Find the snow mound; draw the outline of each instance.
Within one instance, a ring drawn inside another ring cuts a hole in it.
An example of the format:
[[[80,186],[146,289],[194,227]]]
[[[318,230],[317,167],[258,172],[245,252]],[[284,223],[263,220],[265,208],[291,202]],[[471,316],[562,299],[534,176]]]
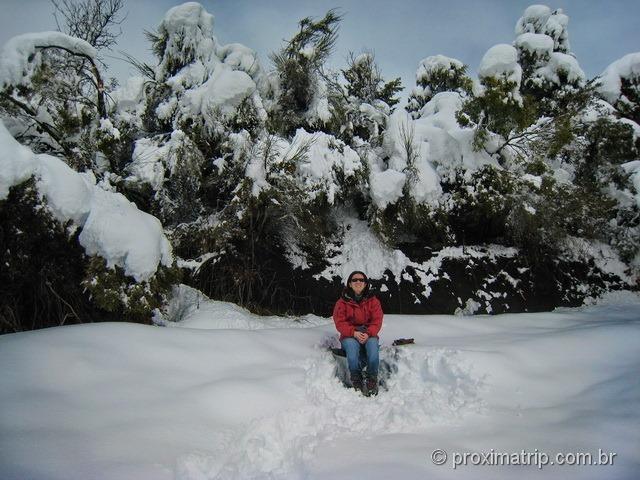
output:
[[[224,330],[228,329],[255,330],[270,328],[310,328],[333,323],[329,320],[311,314],[296,318],[277,316],[262,316],[253,314],[244,308],[231,303],[211,300],[199,291],[188,286],[183,284],[173,287],[172,297],[166,314],[155,318],[157,324],[169,327],[210,330]]]
[[[10,187],[25,181],[32,175],[38,163],[36,158],[30,149],[20,144],[14,139],[0,120],[0,200],[5,200],[8,196]]]
[[[586,76],[584,72],[580,67],[577,60],[573,56],[558,52],[553,52],[550,57],[548,64],[536,70],[536,75],[541,77],[550,82],[557,85],[563,84],[559,75],[563,75],[569,83],[580,85],[584,85],[586,80]]]
[[[372,171],[370,175],[370,194],[376,206],[381,209],[385,209],[389,204],[393,204],[401,198],[406,180],[406,174],[391,169],[380,172]]]

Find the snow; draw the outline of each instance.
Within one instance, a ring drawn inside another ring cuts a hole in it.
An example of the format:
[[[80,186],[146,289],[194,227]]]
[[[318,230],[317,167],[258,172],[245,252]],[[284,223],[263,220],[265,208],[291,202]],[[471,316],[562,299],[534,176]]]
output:
[[[410,180],[410,193],[417,202],[424,203],[436,204],[442,192],[440,184],[440,178],[434,167],[430,152],[432,141],[436,140],[433,136],[441,133],[441,129],[419,128],[420,124],[413,121],[408,113],[401,109],[397,109],[389,118],[384,137],[384,147],[389,156],[389,167],[399,172],[405,173],[413,169],[415,173]]]
[[[314,278],[324,278],[331,282],[336,278],[344,281],[353,270],[365,271],[369,278],[385,280],[385,274],[388,270],[398,283],[402,279],[413,282],[413,277],[406,272],[409,267],[412,271],[414,276],[418,278],[423,288],[420,296],[416,298],[416,302],[428,303],[432,290],[430,284],[437,280],[448,278],[447,273],[441,268],[445,259],[463,259],[469,261],[473,259],[488,259],[494,262],[497,258],[510,259],[518,255],[518,249],[495,245],[481,246],[463,246],[446,247],[438,251],[433,251],[431,258],[423,262],[414,262],[400,250],[390,248],[379,239],[365,222],[355,218],[351,212],[341,211],[335,215],[334,220],[338,227],[339,233],[328,246],[324,255],[329,265]]]
[[[270,138],[271,145],[265,141],[259,141],[251,156],[245,172],[246,176],[253,181],[252,193],[255,197],[263,190],[271,187],[267,176],[268,170],[273,170],[273,166],[296,158],[296,169],[294,173],[294,178],[301,188],[308,192],[309,200],[322,193],[326,194],[328,203],[333,205],[340,192],[339,172],[347,179],[355,175],[362,167],[362,163],[356,151],[331,135],[320,132],[309,133],[304,128],[299,128],[290,143],[281,138]],[[245,145],[237,145],[236,150],[243,149]],[[265,161],[265,155],[271,156]],[[276,171],[273,176],[279,175]]]
[[[188,58],[198,59],[206,63],[215,53],[217,42],[213,34],[214,17],[205,10],[203,6],[196,2],[188,2],[168,10],[158,29],[158,34],[167,36],[167,42],[165,46],[165,53],[156,71],[156,80],[161,81],[172,75],[173,60],[177,58],[190,59]]]
[[[315,47],[312,45],[307,45],[299,50],[299,54],[309,59],[313,58],[315,54]]]
[[[94,194],[95,176],[90,172],[79,174],[72,169],[65,163],[50,155],[40,155],[39,158],[37,187],[41,195],[47,199],[47,205],[57,219],[64,222],[70,219],[78,226],[84,225],[91,209],[91,202]]]
[[[434,72],[438,71],[461,70],[464,68],[464,64],[456,59],[441,55],[437,55],[433,56],[430,56],[420,61],[416,74],[416,83],[430,79]]]
[[[244,72],[252,78],[254,78],[260,74],[261,70],[256,52],[251,49],[250,48],[238,43],[233,43],[219,47],[218,54],[223,63],[227,65],[234,70],[239,70]]]
[[[527,33],[517,36],[515,43],[517,48],[523,50],[533,53],[539,56],[548,56],[552,53],[554,45],[552,38],[545,34]]]
[[[89,255],[97,254],[106,259],[108,267],[121,266],[127,275],[134,277],[138,281],[147,280],[155,273],[160,263],[169,266],[173,261],[171,246],[158,219],[140,210],[122,194],[106,191],[96,185],[96,179],[92,173],[78,173],[58,158],[44,154],[36,155],[18,143],[0,121],[0,200],[7,197],[9,188],[35,175],[38,192],[44,198],[51,213],[61,222],[71,221],[82,231],[78,239]]]
[[[63,48],[79,55],[83,55],[92,59],[96,57],[96,50],[88,42],[56,31],[47,31],[43,32],[22,34],[12,38],[4,45],[0,54],[0,88],[10,85],[19,85],[27,81],[39,63],[40,56],[38,52],[41,48],[52,47]]]
[[[370,195],[375,205],[382,210],[386,208],[389,204],[393,204],[401,198],[406,180],[405,174],[392,169],[379,172],[372,171],[369,178],[370,188]]]
[[[601,85],[598,87],[598,91],[609,103],[614,104],[621,98],[621,94],[622,79],[631,80],[640,78],[640,52],[634,52],[626,55],[609,65],[600,76]]]
[[[137,282],[149,279],[156,271],[160,263],[168,267],[173,261],[171,246],[163,231],[160,221],[155,217],[141,211],[122,194],[107,192],[99,188],[93,188],[88,218],[82,227],[79,241],[89,255],[99,255],[107,260],[107,266],[111,268],[117,265],[123,267],[126,275],[133,276]]]
[[[529,174],[525,174],[521,176],[522,180],[528,182],[532,184],[537,188],[541,188],[542,182],[542,177]]]
[[[330,121],[332,115],[329,107],[328,92],[327,86],[324,80],[318,77],[315,80],[315,87],[313,90],[313,97],[310,103],[308,110],[305,114],[310,124],[314,125],[318,123],[324,124]]]
[[[172,143],[168,142],[159,146],[160,139],[143,138],[136,141],[131,162],[127,167],[127,171],[131,174],[128,180],[135,180],[148,183],[156,190],[160,188],[164,181],[165,168],[163,160],[168,157],[172,148]]]
[[[114,91],[107,97],[114,103],[114,109],[121,117],[125,112],[129,113],[128,119],[133,119],[142,116],[144,104],[144,90],[145,82],[149,80],[141,76],[134,76],[128,78],[125,82]]]
[[[374,60],[372,54],[368,53],[364,53],[360,54],[354,59],[353,64],[356,65],[366,64],[371,62]]]
[[[553,52],[550,57],[548,64],[536,70],[535,74],[554,84],[559,85],[563,84],[562,83],[558,74],[563,73],[566,77],[568,82],[579,85],[584,85],[586,78],[584,71],[580,68],[576,59],[570,55],[558,52]]]
[[[213,34],[214,17],[205,10],[203,6],[195,2],[189,2],[169,9],[157,31],[167,39],[160,63],[156,69],[156,80],[164,83],[171,88],[171,94],[157,107],[156,112],[161,119],[171,119],[175,128],[181,128],[188,119],[203,122],[210,127],[214,127],[221,117],[232,116],[243,101],[250,99],[259,117],[264,120],[266,114],[260,98],[257,94],[258,84],[264,81],[262,71],[256,53],[246,46],[236,43],[221,46]]]
[[[500,169],[496,159],[484,150],[476,151],[473,146],[474,132],[472,128],[461,128],[458,124],[455,113],[462,108],[463,96],[457,92],[440,92],[422,107],[418,119],[412,119],[406,111],[397,108],[388,118],[386,130],[383,135],[383,151],[384,161],[374,155],[368,155],[368,161],[370,172],[369,185],[371,198],[378,208],[383,209],[397,201],[402,195],[405,184],[409,181],[409,195],[418,203],[434,206],[438,206],[446,199],[441,184],[444,178],[450,180],[461,167],[468,175],[485,165],[493,165]]]
[[[554,42],[554,51],[559,51],[565,53],[570,51],[567,28],[568,27],[569,17],[563,13],[562,9],[558,9],[553,11],[548,7],[544,5],[531,5],[525,11],[523,16],[518,20],[515,30],[516,35],[527,33],[545,34],[552,38]]]
[[[215,112],[219,111],[226,115],[234,113],[241,102],[252,94],[256,90],[256,86],[252,79],[245,72],[238,70],[232,70],[221,65],[216,69],[211,77],[203,84],[199,87],[188,91],[185,96],[185,106],[189,111],[210,112]]]
[[[640,207],[640,160],[634,160],[621,165],[621,167],[629,176],[632,184],[635,190],[635,194],[634,196],[639,209]]]
[[[508,81],[513,82],[519,87],[522,75],[522,70],[517,60],[518,56],[517,51],[513,46],[505,44],[499,44],[492,47],[486,52],[481,61],[478,72],[480,78],[492,77],[503,78]]]
[[[334,361],[325,348],[338,338],[330,318],[311,317],[308,322],[284,318],[258,328],[259,319],[231,305],[201,299],[198,305],[191,304],[175,328],[109,323],[61,327],[0,337],[0,441],[0,475],[4,480],[75,479],[115,480],[296,479],[398,478],[421,479],[549,478],[558,479],[634,478],[640,466],[638,429],[640,389],[637,379],[640,306],[638,294],[612,295],[595,305],[549,313],[485,316],[430,316],[386,315],[380,340],[387,345],[395,338],[412,336],[417,343],[381,354],[398,369],[377,397],[366,398],[342,387],[334,375]],[[613,465],[583,466],[457,466],[454,471],[452,460],[456,453],[491,452],[545,452],[553,461],[557,453],[616,453]],[[445,465],[435,466],[430,459],[432,450],[443,449],[450,455]]]
[[[598,241],[589,241],[581,238],[568,236],[564,243],[565,254],[569,259],[586,264],[593,262],[602,272],[616,275],[630,286],[634,284],[635,280],[634,276],[629,274],[629,267],[619,259],[619,256],[611,246],[605,243]]]
[[[38,162],[31,150],[26,147],[21,145],[14,139],[0,120],[0,200],[5,200],[8,196],[10,187],[25,181],[31,176]]]
[[[360,159],[357,153],[347,145],[331,136],[321,132],[309,133],[300,127],[291,143],[289,156],[295,152],[306,151],[306,155],[298,162],[297,169],[298,180],[305,186],[307,191],[324,191],[327,195],[327,199],[330,204],[334,203],[336,194],[339,188],[335,170],[341,170],[347,178],[353,176],[361,167]]]

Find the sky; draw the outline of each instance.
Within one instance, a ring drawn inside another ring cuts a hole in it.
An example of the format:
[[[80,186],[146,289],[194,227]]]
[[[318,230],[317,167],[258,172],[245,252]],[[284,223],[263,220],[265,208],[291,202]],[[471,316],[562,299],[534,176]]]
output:
[[[335,51],[329,63],[330,68],[344,68],[349,53],[373,52],[386,80],[401,76],[407,94],[415,84],[415,73],[420,60],[431,55],[440,54],[460,59],[474,76],[485,52],[496,43],[513,43],[515,25],[526,8],[536,2],[517,0],[378,0],[202,0],[202,4],[215,18],[214,33],[221,44],[241,43],[257,51],[264,67],[270,68],[269,53],[278,50],[297,30],[297,21],[306,16],[321,18],[328,9],[337,8],[343,15]],[[628,53],[640,51],[640,2],[636,0],[566,0],[545,3],[553,9],[560,8],[569,16],[569,35],[571,47],[585,73],[591,78],[599,74],[612,62]],[[110,75],[122,82],[136,71],[129,65],[115,57],[123,57],[118,51],[125,51],[140,60],[155,64],[143,31],[156,29],[167,10],[182,2],[167,0],[125,0],[126,17],[118,45],[106,55]],[[2,15],[0,19],[0,45],[13,36],[23,33],[57,29],[50,0],[2,0]]]

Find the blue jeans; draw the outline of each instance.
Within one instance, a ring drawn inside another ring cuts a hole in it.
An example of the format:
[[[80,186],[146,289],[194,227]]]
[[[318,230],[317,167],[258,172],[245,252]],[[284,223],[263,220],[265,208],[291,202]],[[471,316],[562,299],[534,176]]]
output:
[[[355,373],[359,375],[366,364],[367,374],[370,377],[377,377],[379,364],[379,345],[377,337],[369,337],[363,346],[355,338],[349,337],[341,341],[342,347],[346,353],[348,367],[351,374]]]

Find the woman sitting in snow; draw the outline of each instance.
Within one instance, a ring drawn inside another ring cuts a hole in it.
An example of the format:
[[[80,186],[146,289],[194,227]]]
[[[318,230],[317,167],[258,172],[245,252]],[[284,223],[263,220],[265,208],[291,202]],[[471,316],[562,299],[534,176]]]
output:
[[[376,395],[378,391],[378,384],[379,350],[378,334],[382,326],[383,316],[382,308],[379,300],[371,294],[367,277],[362,271],[355,271],[350,274],[340,299],[336,302],[333,312],[333,318],[337,329],[340,334],[340,341],[346,353],[351,382],[356,390],[362,390],[365,395]],[[366,358],[366,382],[364,381],[362,367]]]

